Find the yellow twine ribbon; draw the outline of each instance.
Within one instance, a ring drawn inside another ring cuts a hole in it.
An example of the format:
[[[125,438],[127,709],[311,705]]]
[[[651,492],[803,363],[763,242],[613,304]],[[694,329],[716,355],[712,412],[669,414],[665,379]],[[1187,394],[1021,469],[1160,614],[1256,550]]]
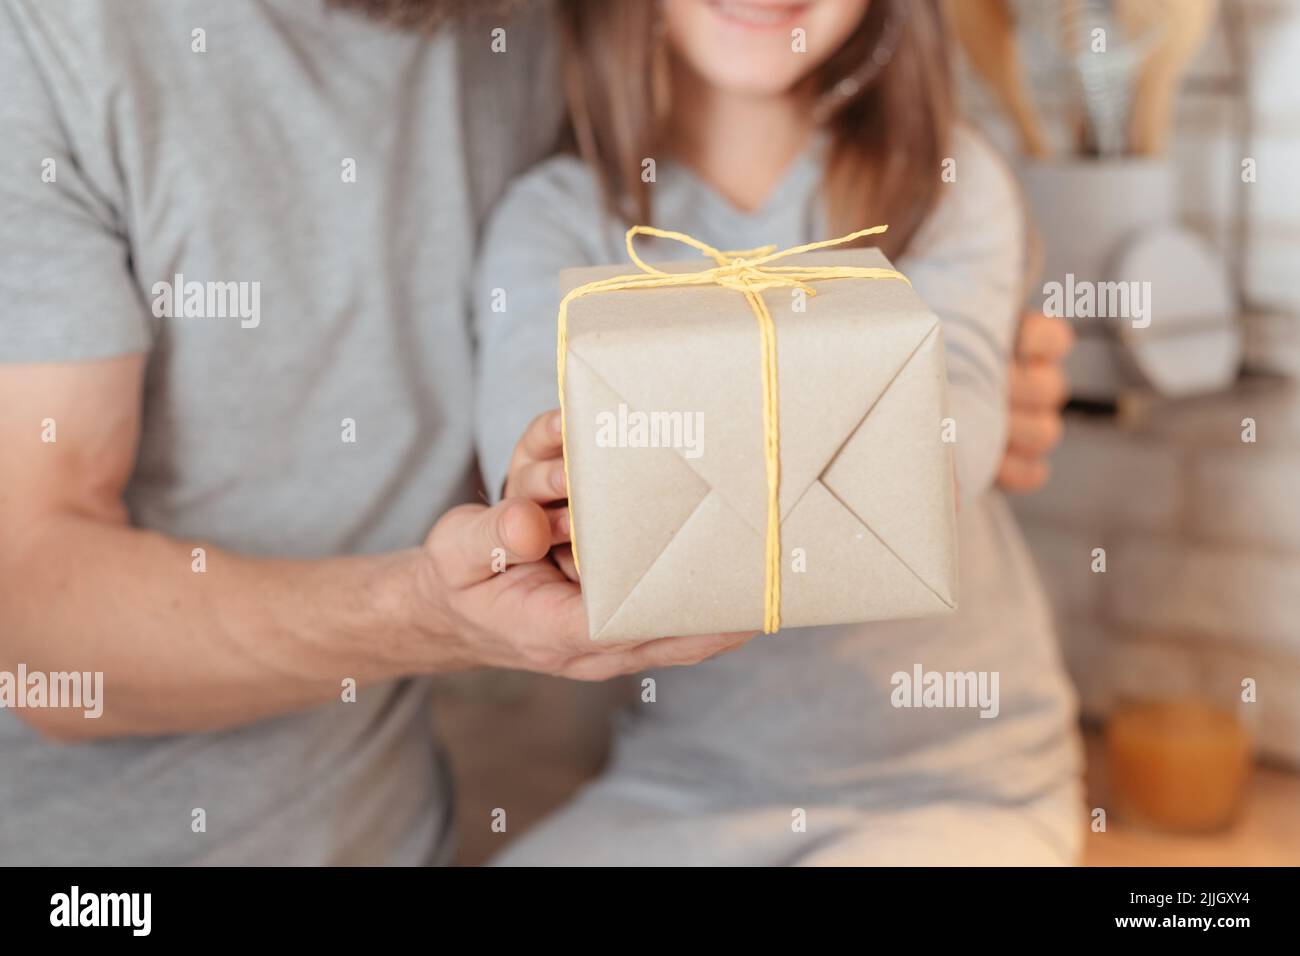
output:
[[[761,352],[761,375],[767,498],[764,633],[772,633],[780,628],[781,562],[779,495],[780,485],[780,446],[775,323],[760,293],[773,288],[799,288],[809,296],[817,293],[806,283],[832,279],[899,279],[910,283],[904,275],[892,269],[868,267],[831,267],[767,266],[786,257],[840,245],[888,230],[885,224],[836,238],[775,251],[775,245],[724,253],[684,233],[634,225],[625,235],[628,257],[642,272],[589,282],[568,292],[559,304],[557,333],[557,375],[565,478],[569,478],[565,400],[568,307],[572,301],[595,293],[640,289],[716,285],[743,293],[759,325]],[[692,247],[716,261],[716,268],[686,273],[667,273],[644,262],[634,248],[637,236],[649,236],[676,241]],[[570,506],[570,535],[576,567],[578,562],[577,538],[573,510]]]

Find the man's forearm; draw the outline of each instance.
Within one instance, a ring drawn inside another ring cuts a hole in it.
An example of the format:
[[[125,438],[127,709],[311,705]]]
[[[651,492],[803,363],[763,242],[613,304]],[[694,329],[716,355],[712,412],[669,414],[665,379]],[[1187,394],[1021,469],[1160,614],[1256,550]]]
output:
[[[362,686],[400,675],[409,665],[395,652],[416,624],[408,596],[421,559],[420,552],[313,560],[255,560],[194,542],[183,542],[127,526],[70,514],[45,520],[16,547],[11,540],[0,569],[0,669],[13,671],[20,662],[30,672],[103,672],[103,717],[87,720],[81,710],[21,710],[31,723],[54,738],[70,739],[215,730],[340,699],[346,678]],[[430,634],[427,670],[457,667],[451,648],[439,655],[439,622],[425,620],[419,630]],[[203,570],[195,570],[194,547],[204,547]]]

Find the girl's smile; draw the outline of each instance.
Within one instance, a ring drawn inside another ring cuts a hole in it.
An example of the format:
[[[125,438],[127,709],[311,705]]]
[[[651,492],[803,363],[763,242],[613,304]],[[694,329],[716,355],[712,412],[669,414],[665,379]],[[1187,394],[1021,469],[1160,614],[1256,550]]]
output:
[[[751,0],[707,0],[707,4],[718,18],[743,29],[760,30],[787,30],[797,25],[811,6],[812,2],[780,3],[764,3]]]
[[[843,45],[863,21],[870,0],[662,0],[662,17],[675,57],[709,87],[744,96],[771,97],[785,95]]]

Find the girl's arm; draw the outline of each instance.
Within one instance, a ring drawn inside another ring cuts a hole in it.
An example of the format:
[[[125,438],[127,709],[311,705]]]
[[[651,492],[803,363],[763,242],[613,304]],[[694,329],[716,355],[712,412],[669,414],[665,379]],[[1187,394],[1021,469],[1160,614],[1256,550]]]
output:
[[[1006,449],[1008,433],[1008,377],[1013,345],[1025,295],[1022,284],[1025,238],[1023,207],[1012,176],[992,149],[968,129],[960,129],[955,139],[956,181],[946,184],[938,207],[897,267],[909,277],[919,295],[944,323],[951,412],[956,424],[955,454],[963,504],[978,498],[992,486]]]
[[[556,314],[560,298],[558,273],[566,268],[614,260],[599,244],[605,226],[598,198],[599,190],[576,160],[561,158],[547,163],[517,181],[492,215],[483,240],[473,298],[478,363],[475,426],[480,465],[491,500],[501,497],[515,442],[537,415],[558,405],[556,378]]]

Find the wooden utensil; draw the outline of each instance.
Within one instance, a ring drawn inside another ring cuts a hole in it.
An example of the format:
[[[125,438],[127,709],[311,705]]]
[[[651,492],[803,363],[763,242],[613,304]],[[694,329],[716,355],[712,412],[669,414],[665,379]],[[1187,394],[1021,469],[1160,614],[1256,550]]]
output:
[[[1030,157],[1044,158],[1050,155],[1051,149],[1034,105],[1026,92],[1016,40],[1014,22],[1008,0],[951,0],[948,4],[949,17],[971,64],[998,97],[1005,111],[1016,126],[1023,151]]]
[[[1129,142],[1131,151],[1140,155],[1159,155],[1166,151],[1173,122],[1174,101],[1178,87],[1192,58],[1203,44],[1217,9],[1216,0],[1116,0],[1117,14],[1130,36],[1154,31],[1158,35],[1139,72],[1129,123]]]

